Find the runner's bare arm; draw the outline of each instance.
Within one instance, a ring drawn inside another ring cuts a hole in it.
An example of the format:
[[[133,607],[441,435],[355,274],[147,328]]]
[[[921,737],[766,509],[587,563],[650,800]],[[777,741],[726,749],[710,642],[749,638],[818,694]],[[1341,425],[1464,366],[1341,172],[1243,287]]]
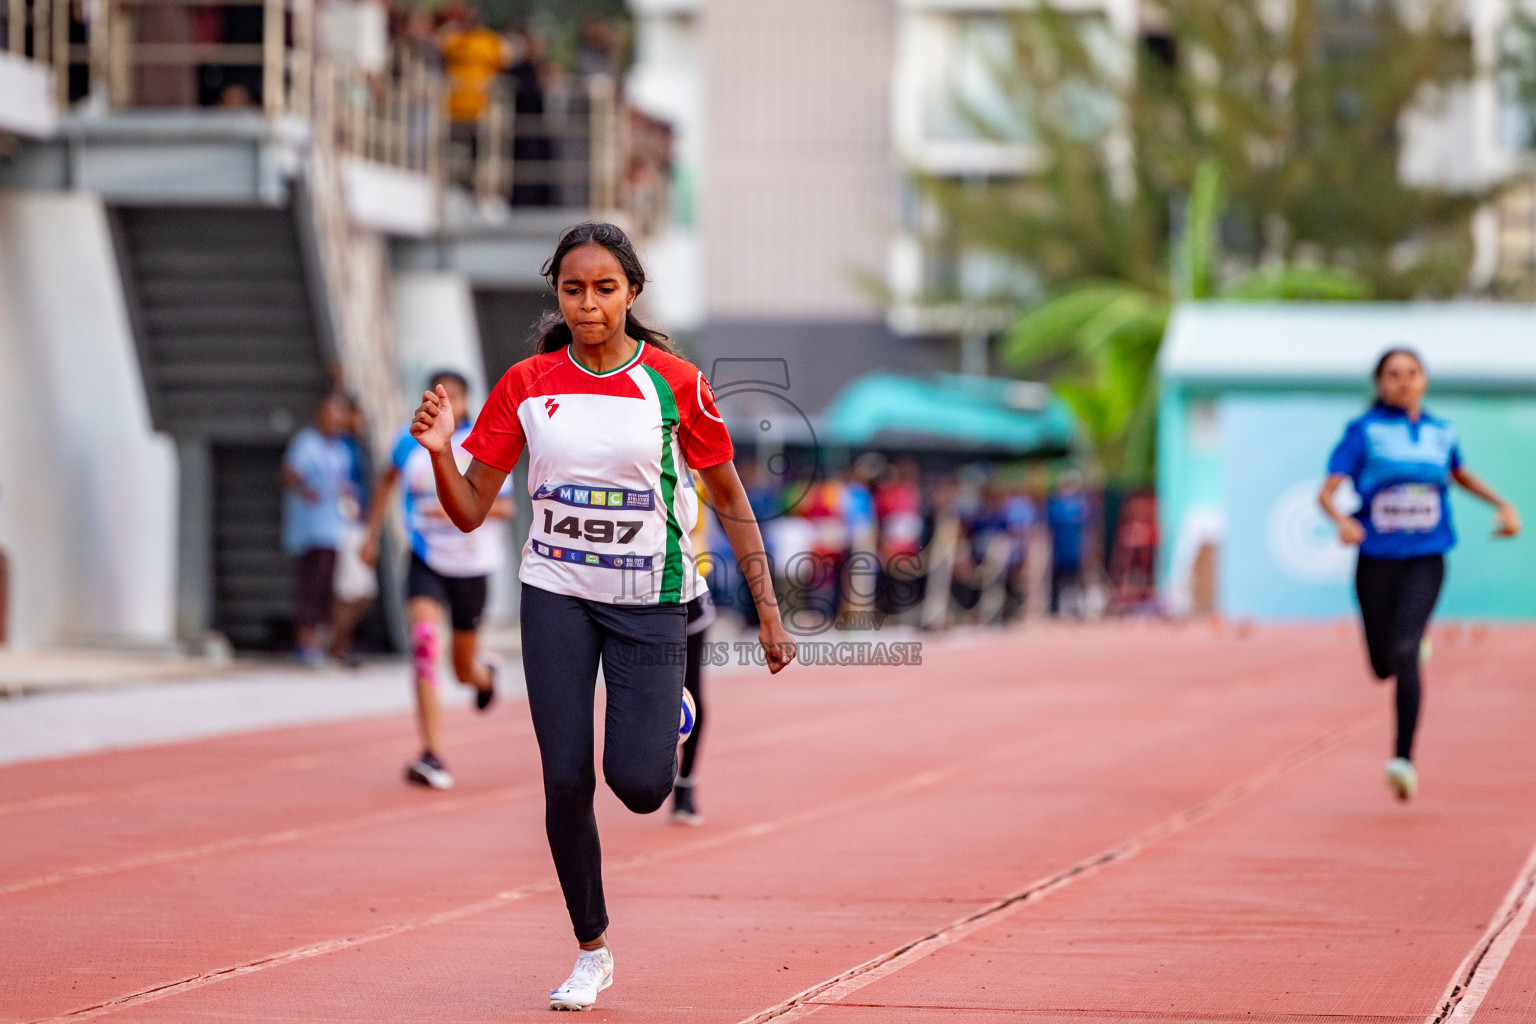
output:
[[[411,433],[430,454],[439,502],[447,516],[461,531],[468,532],[482,525],[496,501],[507,472],[473,459],[466,473],[460,473],[453,454],[452,439],[455,426],[453,413],[444,388],[440,385],[433,391],[425,392],[411,424]]]
[[[1338,490],[1348,478],[1345,474],[1330,474],[1318,495],[1318,503],[1322,510],[1336,526],[1341,542],[1347,545],[1358,545],[1364,540],[1364,529],[1357,520],[1338,511],[1334,503],[1334,499]]]
[[[1521,524],[1518,513],[1513,506],[1499,495],[1483,480],[1464,467],[1459,467],[1451,471],[1452,478],[1468,492],[1496,507],[1495,536],[1508,537],[1516,536],[1520,532]]]
[[[733,462],[727,461],[716,466],[699,470],[710,495],[722,526],[748,584],[761,624],[759,638],[765,652],[771,673],[777,673],[795,658],[794,642],[782,623],[773,587],[770,564],[756,519]]]

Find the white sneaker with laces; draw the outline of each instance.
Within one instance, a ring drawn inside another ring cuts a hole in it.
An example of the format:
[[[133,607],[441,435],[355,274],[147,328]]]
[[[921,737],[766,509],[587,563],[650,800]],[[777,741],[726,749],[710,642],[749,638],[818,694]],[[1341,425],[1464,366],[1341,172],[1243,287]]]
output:
[[[423,756],[407,765],[405,775],[407,782],[439,790],[445,790],[453,787],[454,779],[441,761],[434,757]]]
[[[611,951],[605,946],[595,950],[580,950],[572,974],[563,984],[551,992],[551,1010],[586,1010],[594,1005],[598,994],[612,985],[614,965]]]

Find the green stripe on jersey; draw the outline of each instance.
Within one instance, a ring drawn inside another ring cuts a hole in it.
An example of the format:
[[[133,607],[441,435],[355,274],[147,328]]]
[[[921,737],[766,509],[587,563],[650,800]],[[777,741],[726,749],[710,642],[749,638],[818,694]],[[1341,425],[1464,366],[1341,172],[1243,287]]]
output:
[[[669,385],[658,371],[647,363],[640,366],[648,373],[657,391],[662,418],[661,489],[662,502],[666,512],[666,541],[661,591],[659,597],[660,603],[677,603],[681,601],[682,579],[681,529],[675,513],[674,497],[678,480],[678,471],[672,454],[673,440],[679,421],[679,413]]]

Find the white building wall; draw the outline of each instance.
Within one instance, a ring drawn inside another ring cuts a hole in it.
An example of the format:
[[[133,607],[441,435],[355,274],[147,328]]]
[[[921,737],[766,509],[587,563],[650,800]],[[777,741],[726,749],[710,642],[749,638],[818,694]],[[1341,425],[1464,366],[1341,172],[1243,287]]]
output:
[[[667,122],[673,129],[672,207],[670,220],[643,242],[642,255],[649,279],[644,299],[645,311],[669,332],[695,331],[702,326],[705,318],[703,243],[698,222],[698,204],[704,153],[704,112],[699,10],[702,0],[628,0],[635,26],[634,62],[625,81],[626,100],[646,114]]]
[[[172,441],[152,431],[103,204],[90,193],[0,192],[0,392],[7,406],[6,429],[0,436],[0,543],[11,562],[10,632],[18,647],[75,642],[164,646],[173,642],[177,476]]]
[[[892,235],[898,179],[891,139],[891,100],[896,18],[893,0],[705,0],[701,16],[706,150],[702,210],[705,262],[705,303],[710,320],[874,320],[881,315],[879,302],[865,282],[883,278]]]

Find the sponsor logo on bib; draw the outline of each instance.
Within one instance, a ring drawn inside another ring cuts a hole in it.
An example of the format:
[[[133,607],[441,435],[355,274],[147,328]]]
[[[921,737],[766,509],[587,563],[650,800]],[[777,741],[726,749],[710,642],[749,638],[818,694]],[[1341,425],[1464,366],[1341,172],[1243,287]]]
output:
[[[639,491],[586,487],[571,485],[541,485],[533,495],[533,500],[551,500],[574,507],[643,510],[652,510],[654,506],[654,496],[651,490]]]
[[[615,555],[604,553],[588,552],[552,546],[535,540],[532,546],[534,553],[555,560],[608,569],[628,569],[652,571],[654,556],[629,554]]]

